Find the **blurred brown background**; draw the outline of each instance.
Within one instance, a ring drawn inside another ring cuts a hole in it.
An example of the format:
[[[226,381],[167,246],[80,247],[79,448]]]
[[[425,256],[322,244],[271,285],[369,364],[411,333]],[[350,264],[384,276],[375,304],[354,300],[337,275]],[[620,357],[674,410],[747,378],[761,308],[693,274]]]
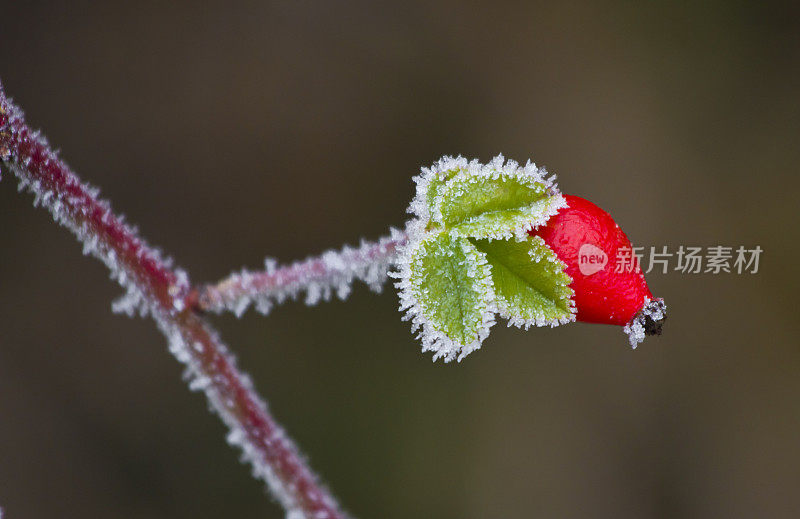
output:
[[[155,244],[161,246],[199,282],[217,279],[240,266],[258,267],[267,254],[286,262],[401,226],[413,191],[410,177],[445,153],[488,159],[499,152],[521,161],[530,157],[558,174],[563,191],[588,197],[613,214],[637,245],[759,245],[765,250],[758,275],[649,274],[650,286],[671,305],[664,336],[631,351],[619,328],[584,325],[524,332],[498,325],[482,349],[457,365],[432,364],[401,319],[393,289],[377,297],[359,285],[351,299],[309,309],[296,302],[277,309],[268,319],[252,313],[214,319],[278,417],[349,511],[359,518],[577,518],[800,517],[800,321],[797,316],[797,202],[800,123],[800,11],[790,3],[722,2],[698,3],[372,2],[64,3],[3,0],[0,12],[0,76],[7,91],[82,177],[95,184]],[[99,263],[83,257],[73,238],[20,194],[7,174],[0,189],[0,504],[12,518],[91,517],[150,518],[281,517],[281,513],[223,440],[224,428],[180,379],[180,370],[151,321],[112,315],[109,302],[120,292]]]

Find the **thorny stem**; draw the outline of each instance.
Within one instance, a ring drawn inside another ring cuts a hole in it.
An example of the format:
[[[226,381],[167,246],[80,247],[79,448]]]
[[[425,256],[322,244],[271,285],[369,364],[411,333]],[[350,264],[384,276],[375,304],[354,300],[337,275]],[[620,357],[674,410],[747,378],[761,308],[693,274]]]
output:
[[[291,440],[268,412],[265,403],[253,387],[246,375],[237,369],[234,359],[211,326],[187,302],[191,289],[186,273],[172,267],[113,212],[108,204],[98,199],[96,190],[85,184],[52,152],[43,138],[27,126],[20,110],[7,99],[0,84],[0,161],[19,177],[20,187],[33,193],[37,202],[49,208],[57,222],[70,229],[84,244],[84,250],[99,258],[111,269],[112,275],[140,305],[140,311],[149,313],[169,340],[171,351],[186,365],[192,388],[204,390],[212,408],[230,428],[229,441],[241,447],[245,458],[252,465],[254,475],[265,480],[274,495],[292,517],[301,516],[318,519],[346,517],[338,505],[305,462]]]
[[[407,237],[404,233],[393,229],[391,235],[374,242],[363,242],[359,248],[346,248],[339,252],[329,251],[318,257],[314,257],[285,266],[278,267],[270,264],[262,271],[244,271],[234,274],[215,284],[206,286],[192,292],[187,299],[187,303],[203,311],[220,312],[228,308],[239,314],[253,301],[264,314],[268,312],[273,304],[296,298],[301,291],[305,291],[307,303],[312,304],[321,298],[327,299],[334,290],[340,298],[346,297],[350,290],[350,284],[355,279],[363,281],[374,291],[379,291],[386,279],[388,271],[396,259],[399,247],[406,243]]]

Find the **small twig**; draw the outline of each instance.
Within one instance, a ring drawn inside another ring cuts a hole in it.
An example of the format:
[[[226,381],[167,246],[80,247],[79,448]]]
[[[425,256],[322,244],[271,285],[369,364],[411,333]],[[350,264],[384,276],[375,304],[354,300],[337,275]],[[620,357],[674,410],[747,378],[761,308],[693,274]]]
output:
[[[219,312],[229,310],[240,316],[252,302],[259,312],[268,314],[273,305],[297,298],[301,292],[305,292],[305,302],[311,306],[321,300],[329,300],[334,292],[341,300],[349,295],[353,280],[361,280],[374,291],[379,292],[387,278],[388,271],[396,259],[398,247],[405,243],[406,235],[392,228],[391,235],[374,242],[364,242],[357,248],[346,247],[340,251],[328,251],[318,257],[314,257],[285,266],[277,266],[273,260],[267,260],[263,271],[243,271],[236,273],[216,284],[203,287],[189,298],[189,303],[204,311]]]
[[[84,252],[95,256],[108,266],[113,276],[128,292],[125,307],[151,315],[168,339],[170,350],[186,367],[191,389],[204,391],[212,408],[230,428],[228,442],[241,448],[255,475],[265,481],[275,497],[292,517],[340,519],[345,516],[330,494],[323,488],[290,439],[269,413],[264,402],[245,375],[236,368],[234,359],[211,326],[186,303],[192,289],[184,271],[174,268],[111,211],[110,206],[97,198],[97,191],[84,183],[52,152],[43,138],[27,126],[20,110],[8,100],[0,85],[0,160],[13,171],[20,181],[20,190],[27,189],[35,196],[35,205],[45,205],[57,222],[71,230],[84,245]]]

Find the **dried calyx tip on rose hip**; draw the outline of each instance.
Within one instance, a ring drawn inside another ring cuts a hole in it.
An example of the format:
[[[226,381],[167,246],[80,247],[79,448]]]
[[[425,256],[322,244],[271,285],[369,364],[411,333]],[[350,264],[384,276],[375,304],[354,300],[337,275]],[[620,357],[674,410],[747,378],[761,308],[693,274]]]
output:
[[[583,198],[559,193],[554,177],[530,162],[523,166],[499,156],[487,164],[446,156],[415,178],[417,193],[408,210],[414,216],[406,227],[408,241],[400,250],[396,277],[402,309],[422,341],[423,351],[434,351],[434,359],[459,360],[480,347],[498,315],[517,327],[554,326],[576,321],[622,325],[633,348],[648,335],[660,334],[666,308],[663,300],[652,297],[626,236],[608,213]],[[630,264],[623,262],[627,253]]]
[[[578,321],[593,323],[622,325],[634,349],[648,335],[660,335],[662,323],[666,318],[666,306],[662,299],[654,298],[646,282],[628,238],[610,215],[592,202],[573,195],[563,195],[568,207],[560,211],[543,226],[531,231],[531,236],[540,236],[565,265],[565,272],[572,280],[570,285],[574,290]]]

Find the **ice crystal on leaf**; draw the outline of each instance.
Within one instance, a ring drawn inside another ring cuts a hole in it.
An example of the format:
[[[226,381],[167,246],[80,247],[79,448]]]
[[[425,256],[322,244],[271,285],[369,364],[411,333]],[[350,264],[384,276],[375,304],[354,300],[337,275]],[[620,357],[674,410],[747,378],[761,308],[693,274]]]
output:
[[[562,197],[552,195],[538,176],[524,174],[524,170],[504,168],[480,169],[477,174],[466,171],[460,172],[449,180],[434,199],[431,211],[434,222],[451,229],[453,233],[464,237],[504,239],[514,237],[524,237],[529,230],[543,223],[565,205]]]
[[[491,270],[484,254],[466,239],[443,233],[432,235],[409,251],[411,255],[404,274],[404,285],[401,294],[401,305],[416,330],[421,328],[420,338],[423,342],[423,351],[434,351],[434,359],[442,357],[446,361],[462,358],[479,347],[494,323],[492,300]]]
[[[470,239],[477,248],[484,253],[491,267],[495,297],[499,315],[509,320],[509,324],[527,329],[531,326],[554,326],[573,321],[575,309],[573,298],[574,292],[569,286],[572,280],[564,271],[565,265],[544,242],[542,238],[537,236],[519,241],[513,240],[507,241]]]
[[[479,347],[487,336],[497,313],[512,325],[527,328],[531,326],[553,326],[573,321],[575,310],[570,278],[564,271],[565,266],[540,238],[529,238],[528,231],[542,225],[566,204],[554,181],[555,177],[530,162],[523,166],[498,156],[486,165],[460,157],[445,157],[414,179],[418,191],[408,210],[414,217],[407,226],[408,241],[399,249],[398,271],[391,275],[397,279],[401,305],[422,343],[423,351],[434,351],[433,359],[460,360]]]

